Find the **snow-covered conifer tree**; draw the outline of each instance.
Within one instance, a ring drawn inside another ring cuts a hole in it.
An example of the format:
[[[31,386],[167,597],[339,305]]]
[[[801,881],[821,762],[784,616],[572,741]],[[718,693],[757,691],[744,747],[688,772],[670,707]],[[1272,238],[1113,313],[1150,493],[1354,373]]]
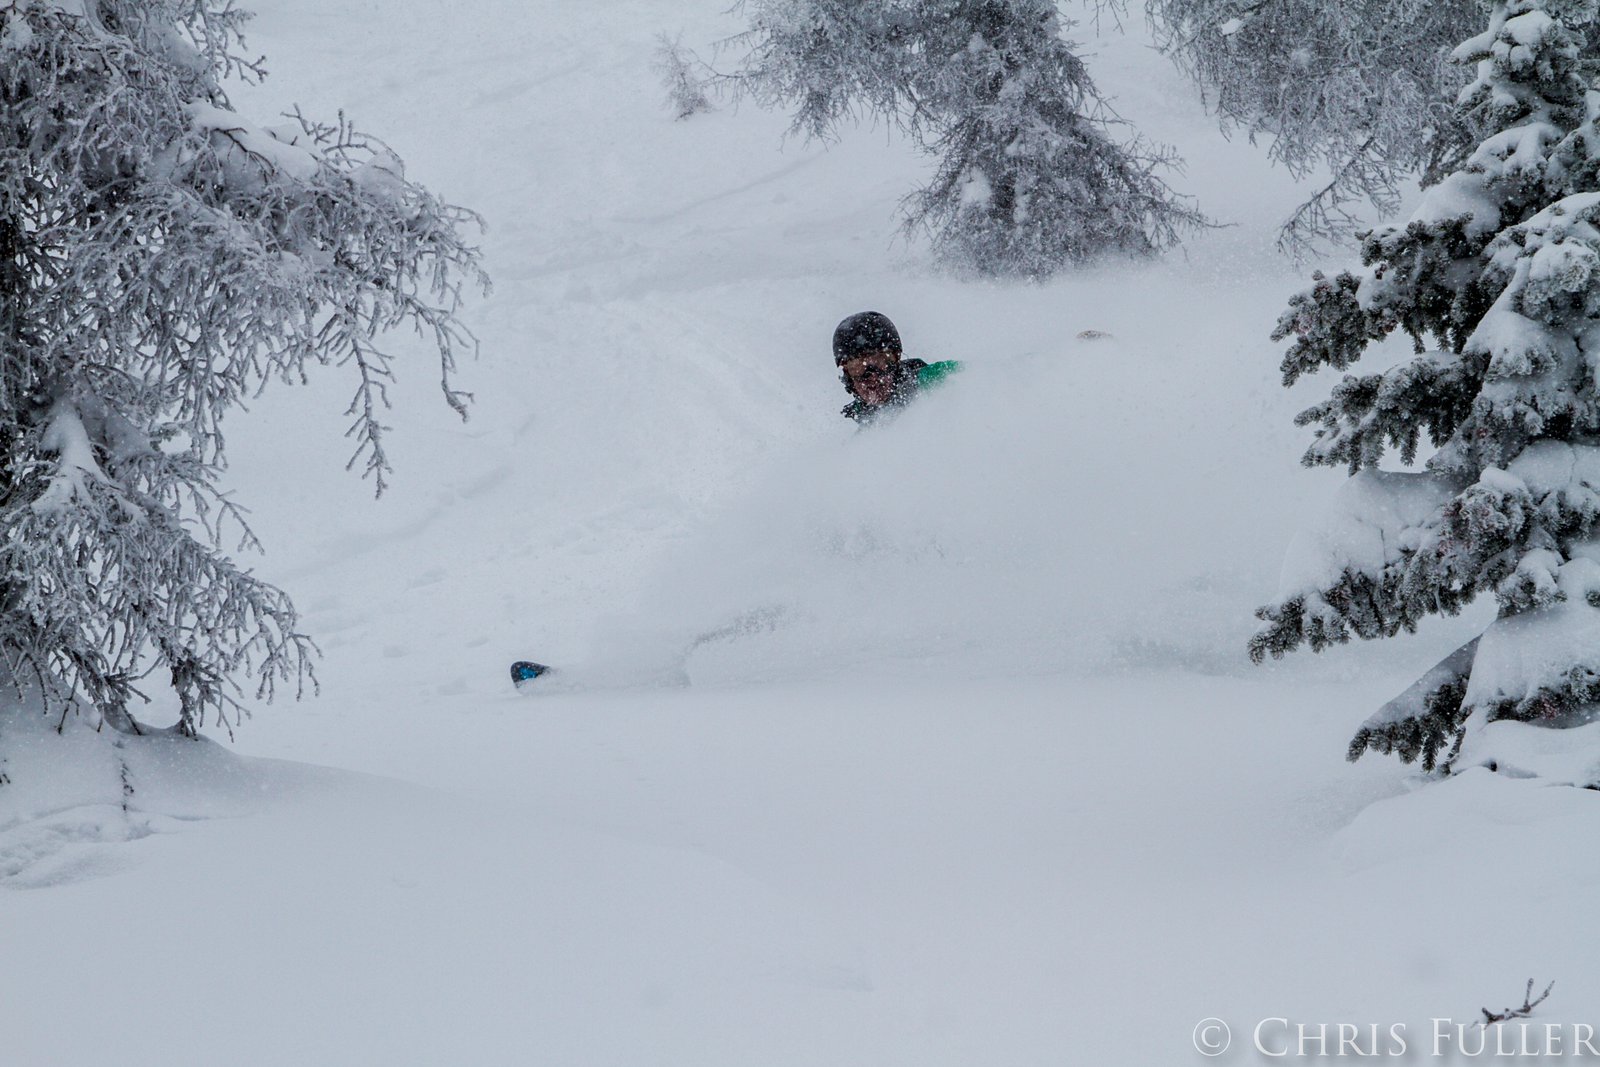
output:
[[[747,0],[752,23],[749,54],[736,80],[763,102],[794,107],[794,127],[810,136],[831,137],[842,119],[861,113],[887,118],[939,159],[933,182],[907,198],[907,229],[928,228],[938,255],[955,268],[993,275],[1039,276],[1110,253],[1149,253],[1173,244],[1182,229],[1203,224],[1203,217],[1174,194],[1158,173],[1176,162],[1170,154],[1134,139],[1120,144],[1112,139],[1112,121],[1082,62],[1062,36],[1062,21],[1052,0]]]
[[[1160,48],[1204,88],[1207,103],[1227,126],[1266,139],[1269,157],[1298,178],[1316,177],[1320,186],[1281,227],[1280,246],[1299,254],[1326,242],[1350,239],[1362,228],[1361,206],[1368,202],[1386,216],[1398,208],[1406,181],[1419,176],[1429,184],[1458,166],[1476,143],[1476,132],[1463,125],[1450,103],[1464,83],[1461,66],[1448,60],[1455,45],[1482,27],[1484,0],[1148,0],[1144,7]],[[1583,62],[1591,76],[1600,62],[1600,29],[1591,28]],[[1125,0],[1097,0],[1118,9]]]
[[[406,180],[395,154],[342,123],[259,128],[233,110],[221,84],[226,76],[258,77],[261,65],[239,54],[244,14],[224,0],[14,0],[0,5],[0,516],[0,670],[62,710],[87,701],[115,728],[135,729],[127,704],[142,673],[162,670],[181,700],[181,730],[193,734],[209,712],[227,722],[236,678],[253,673],[265,698],[278,681],[304,682],[310,649],[287,596],[244,571],[221,551],[224,535],[254,545],[239,512],[217,484],[224,457],[223,416],[272,379],[298,380],[312,364],[336,364],[351,376],[354,453],[381,490],[386,464],[380,415],[392,357],[376,340],[390,326],[412,325],[436,342],[447,402],[465,411],[449,380],[455,354],[468,339],[455,317],[462,281],[481,281],[476,254],[457,232],[472,217]]]
[[[1417,354],[1383,373],[1344,376],[1328,400],[1300,414],[1299,423],[1318,427],[1305,463],[1347,467],[1352,474],[1329,521],[1291,548],[1278,599],[1258,612],[1267,623],[1250,644],[1253,657],[1412,630],[1427,614],[1453,613],[1482,592],[1495,595],[1499,615],[1485,633],[1451,655],[1365,723],[1351,744],[1352,760],[1369,748],[1448,768],[1471,724],[1513,719],[1560,726],[1583,722],[1600,700],[1600,241],[1600,94],[1588,90],[1579,65],[1584,33],[1596,18],[1596,0],[1497,0],[1485,31],[1455,49],[1456,59],[1476,63],[1476,77],[1459,97],[1459,119],[1483,138],[1466,163],[1428,191],[1410,222],[1365,237],[1362,270],[1324,278],[1293,298],[1273,337],[1294,339],[1282,365],[1286,384],[1321,367],[1347,368],[1373,343],[1400,329],[1413,340]],[[1377,464],[1392,449],[1410,465],[1425,435],[1437,448],[1420,471],[1383,471]]]
[[[1397,209],[1405,180],[1456,162],[1465,137],[1449,102],[1462,85],[1459,67],[1448,62],[1449,51],[1482,25],[1481,0],[1148,0],[1144,6],[1160,48],[1205,89],[1207,103],[1226,125],[1266,139],[1269,157],[1298,178],[1325,175],[1315,193],[1282,225],[1280,246],[1304,254],[1325,240],[1349,240],[1361,226],[1358,211],[1367,202],[1386,215]]]
[[[1173,245],[1181,229],[1202,224],[1201,215],[1176,200],[1157,172],[1177,162],[1171,153],[1134,139],[1120,145],[1111,139],[1104,106],[1082,61],[1062,37],[1054,0],[1012,0],[923,5],[921,57],[927,65],[913,98],[939,118],[930,124],[940,165],[931,185],[911,197],[910,226],[927,225],[938,251],[952,263],[988,274],[1047,275],[1063,265],[1083,262],[1110,252],[1145,254]]]

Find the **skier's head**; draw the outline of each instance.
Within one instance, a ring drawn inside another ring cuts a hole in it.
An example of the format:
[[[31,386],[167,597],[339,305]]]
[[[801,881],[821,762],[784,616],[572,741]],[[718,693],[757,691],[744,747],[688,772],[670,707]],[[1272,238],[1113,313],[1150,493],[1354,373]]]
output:
[[[897,329],[888,317],[876,311],[866,311],[849,316],[840,323],[834,332],[833,349],[836,365],[840,368],[846,389],[854,396],[866,403],[874,406],[886,403],[893,397],[898,366],[902,353],[901,341]]]

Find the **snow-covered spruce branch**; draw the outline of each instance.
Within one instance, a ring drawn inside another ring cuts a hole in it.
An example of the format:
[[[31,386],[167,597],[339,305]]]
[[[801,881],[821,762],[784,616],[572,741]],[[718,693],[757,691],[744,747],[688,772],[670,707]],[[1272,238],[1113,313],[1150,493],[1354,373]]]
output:
[[[1465,698],[1479,639],[1475,638],[1442,661],[1400,695],[1383,706],[1364,723],[1350,742],[1345,756],[1353,763],[1368,751],[1396,755],[1404,762],[1419,762],[1425,772],[1430,772],[1453,761],[1458,751],[1461,726],[1467,714]]]
[[[457,317],[466,290],[488,284],[462,231],[479,220],[406,179],[399,157],[341,117],[331,126],[294,114],[285,126],[262,128],[230,109],[221,79],[261,76],[263,64],[241,52],[245,12],[212,0],[17,0],[0,6],[0,102],[10,120],[0,129],[0,577],[0,662],[16,685],[36,684],[54,708],[88,701],[117,728],[137,728],[126,708],[137,678],[165,671],[181,703],[181,730],[193,734],[212,714],[229,723],[240,676],[255,676],[261,700],[282,683],[307,684],[313,650],[286,595],[252,577],[219,551],[227,529],[236,531],[240,549],[256,546],[241,509],[215,483],[226,456],[222,422],[228,411],[274,381],[303,382],[313,364],[341,368],[357,378],[351,435],[379,492],[388,469],[380,417],[396,357],[380,341],[390,329],[410,324],[435,347],[443,396],[463,416],[467,397],[451,385],[456,356],[475,342]]]

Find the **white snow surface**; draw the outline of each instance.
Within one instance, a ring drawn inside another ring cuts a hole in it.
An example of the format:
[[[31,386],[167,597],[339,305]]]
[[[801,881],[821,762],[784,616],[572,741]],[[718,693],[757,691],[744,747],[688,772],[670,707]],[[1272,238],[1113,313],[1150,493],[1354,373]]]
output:
[[[461,372],[477,403],[464,425],[438,400],[425,344],[400,337],[412,370],[394,391],[394,485],[380,502],[344,470],[343,387],[333,374],[268,394],[232,421],[230,479],[270,551],[253,565],[293,593],[323,651],[321,695],[259,709],[232,740],[120,739],[0,706],[0,1050],[15,1064],[1021,1065],[1199,1063],[1194,1028],[1208,1016],[1230,1023],[1235,1046],[1213,1062],[1248,1062],[1257,1021],[1404,1023],[1419,1046],[1431,1020],[1519,1002],[1527,978],[1558,983],[1538,1019],[1591,1024],[1600,995],[1588,927],[1597,794],[1485,770],[1422,786],[1392,759],[1342,760],[1362,719],[1488,622],[1487,607],[1394,641],[1249,668],[1243,649],[1295,530],[1344,480],[1297,465],[1307,437],[1290,421],[1327,383],[1281,389],[1269,329],[1306,274],[1272,252],[1274,228],[1302,194],[1250,144],[1226,142],[1146,39],[1076,31],[1122,115],[1187,156],[1186,187],[1223,223],[1157,263],[1106,265],[1036,286],[956,282],[931,271],[923,248],[896,243],[894,208],[928,166],[905,142],[867,126],[826,148],[783,140],[784,117],[745,107],[673,122],[649,63],[660,30],[701,49],[739,29],[724,0],[488,3],[260,1],[250,44],[270,57],[273,79],[232,99],[264,127],[292,100],[330,118],[340,106],[395,147],[410,176],[483,213],[495,292],[469,312],[483,352]],[[888,426],[858,434],[844,422],[827,340],[839,317],[868,307],[894,317],[913,356],[963,359],[968,371]],[[505,669],[517,657],[556,663],[562,672],[515,694]],[[1526,747],[1550,764],[1548,731]],[[159,692],[147,720],[171,721]]]

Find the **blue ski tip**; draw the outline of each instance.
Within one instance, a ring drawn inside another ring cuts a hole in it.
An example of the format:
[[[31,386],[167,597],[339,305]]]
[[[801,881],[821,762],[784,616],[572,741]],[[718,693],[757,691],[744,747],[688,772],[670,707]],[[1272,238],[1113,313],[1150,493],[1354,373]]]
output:
[[[547,673],[551,670],[549,666],[529,661],[517,661],[511,665],[510,670],[511,679],[515,685],[520,686]]]

